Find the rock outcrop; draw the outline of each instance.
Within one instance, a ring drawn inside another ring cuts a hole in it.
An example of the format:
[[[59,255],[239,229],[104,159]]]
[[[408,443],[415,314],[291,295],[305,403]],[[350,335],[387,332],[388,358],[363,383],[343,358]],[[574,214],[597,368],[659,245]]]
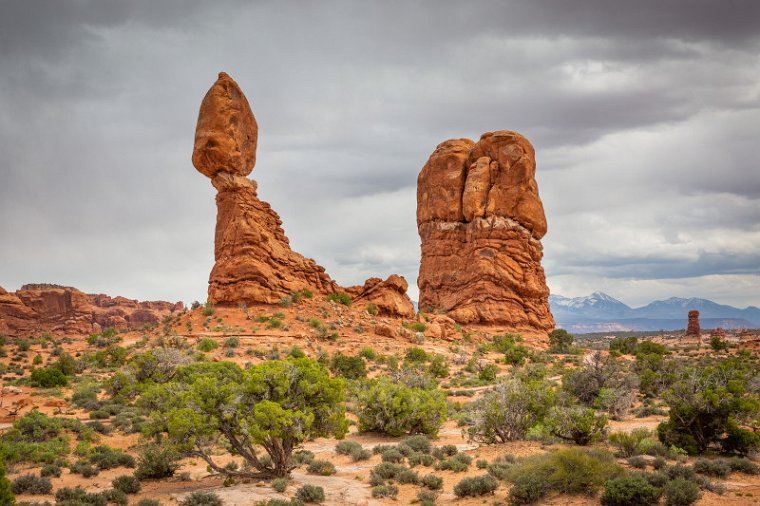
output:
[[[384,281],[379,278],[370,278],[361,286],[347,287],[346,292],[353,298],[353,303],[366,305],[374,304],[379,315],[404,317],[409,318],[414,317],[415,313],[414,307],[407,294],[408,284],[404,277],[393,274]]]
[[[541,262],[543,252],[540,240],[547,232],[547,225],[535,178],[535,156],[533,146],[520,134],[508,130],[483,134],[478,142],[467,139],[452,139],[439,144],[419,174],[417,193],[417,223],[421,241],[422,257],[418,281],[420,292],[419,306],[422,311],[441,311],[460,323],[495,324],[527,336],[543,337],[555,326],[548,302],[549,292]]]
[[[0,288],[0,333],[15,337],[25,336],[45,332],[70,335],[87,335],[109,326],[122,330],[157,324],[163,317],[185,310],[181,302],[173,303],[161,301],[139,301],[122,297],[112,297],[102,294],[86,294],[75,288],[51,284],[28,284],[21,287],[18,291],[11,293]]]
[[[217,191],[216,201],[218,210],[215,238],[215,263],[209,278],[208,300],[214,304],[231,305],[242,303],[274,303],[293,292],[304,289],[323,294],[337,291],[337,285],[314,260],[306,258],[291,250],[279,216],[268,204],[258,199],[255,182],[247,178],[255,165],[258,129],[256,121],[246,98],[235,81],[225,73],[220,73],[218,79],[210,89],[201,103],[196,130],[192,161],[198,171],[210,178]]]
[[[700,314],[698,310],[690,310],[688,313],[688,319],[686,333],[685,335],[688,336],[701,337],[701,330],[699,318],[699,314]]]

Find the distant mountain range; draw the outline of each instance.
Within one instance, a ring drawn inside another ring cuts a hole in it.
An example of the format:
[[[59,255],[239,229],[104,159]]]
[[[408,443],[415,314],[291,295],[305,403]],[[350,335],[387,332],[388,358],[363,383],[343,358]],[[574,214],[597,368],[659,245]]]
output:
[[[595,292],[589,296],[570,298],[559,295],[551,295],[549,299],[551,309],[558,326],[564,328],[572,333],[633,331],[677,330],[686,328],[688,310],[694,309],[700,311],[700,322],[703,329],[723,328],[728,329],[760,327],[760,308],[752,306],[742,309],[699,298],[682,298],[672,297],[665,300],[655,301],[638,308],[632,308],[624,303],[602,292]]]

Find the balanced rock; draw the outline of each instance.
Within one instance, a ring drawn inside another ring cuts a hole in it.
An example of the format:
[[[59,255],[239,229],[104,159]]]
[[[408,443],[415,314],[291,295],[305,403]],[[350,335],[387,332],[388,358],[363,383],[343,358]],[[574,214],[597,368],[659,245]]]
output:
[[[112,327],[122,330],[134,329],[147,325],[156,325],[164,317],[184,310],[184,306],[181,302],[173,303],[161,301],[139,301],[122,297],[112,297],[102,294],[87,294],[75,288],[51,284],[27,284],[11,294],[0,287],[0,333],[15,337],[44,332],[72,335],[86,335],[100,332],[102,328]]]
[[[379,278],[371,278],[366,281],[363,286],[346,287],[346,292],[352,296],[353,302],[367,305],[374,304],[379,315],[405,317],[410,318],[415,315],[414,307],[407,294],[408,284],[404,277],[393,274],[384,281]]]
[[[541,262],[543,252],[540,240],[547,232],[547,224],[535,177],[535,152],[528,140],[516,132],[498,131],[483,134],[478,142],[467,139],[452,139],[439,144],[419,174],[417,192],[417,221],[422,253],[418,284],[420,290],[419,307],[424,312],[441,311],[460,323],[498,324],[508,330],[530,336],[543,337],[555,326],[548,302],[549,292]]]
[[[208,294],[209,302],[225,305],[244,303],[274,303],[293,292],[304,289],[323,294],[336,291],[337,286],[317,263],[291,250],[279,216],[268,204],[258,199],[256,182],[246,178],[255,165],[258,128],[249,104],[236,82],[228,75],[222,72],[201,103],[196,130],[192,161],[198,171],[210,178],[217,191],[216,201],[218,210],[215,237],[215,264],[210,274]]]
[[[698,337],[701,336],[701,330],[699,318],[699,314],[700,314],[698,310],[690,310],[688,313],[688,319],[687,323],[686,336],[694,336]]]

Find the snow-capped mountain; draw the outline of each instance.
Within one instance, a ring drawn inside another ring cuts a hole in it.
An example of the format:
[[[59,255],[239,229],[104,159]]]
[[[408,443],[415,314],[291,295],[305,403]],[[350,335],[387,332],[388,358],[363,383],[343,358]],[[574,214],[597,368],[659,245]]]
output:
[[[585,332],[621,330],[672,330],[685,328],[688,311],[694,309],[699,310],[703,328],[716,328],[760,327],[760,309],[753,306],[741,309],[700,298],[672,298],[652,302],[639,308],[632,308],[624,303],[602,292],[597,291],[588,296],[571,298],[560,295],[551,295],[549,299],[551,308],[558,325],[573,332]]]
[[[628,317],[632,309],[622,302],[602,292],[598,291],[588,296],[582,297],[569,298],[559,295],[551,295],[549,299],[550,305],[556,319],[558,313],[562,314],[583,316],[589,318],[621,318]]]

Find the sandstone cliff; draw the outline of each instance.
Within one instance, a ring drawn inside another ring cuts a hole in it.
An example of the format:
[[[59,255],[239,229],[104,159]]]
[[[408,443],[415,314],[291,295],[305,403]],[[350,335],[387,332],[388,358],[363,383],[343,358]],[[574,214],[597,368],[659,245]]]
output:
[[[11,293],[0,288],[0,333],[6,334],[12,337],[23,337],[44,332],[72,335],[87,335],[108,327],[112,327],[123,330],[156,324],[165,316],[184,310],[182,302],[147,301],[143,302],[122,297],[112,297],[102,294],[86,294],[75,288],[50,284],[28,284],[21,287],[18,291]]]
[[[423,311],[440,310],[461,323],[502,324],[509,330],[529,336],[543,336],[555,326],[548,302],[549,292],[541,262],[543,252],[540,240],[548,229],[535,178],[535,156],[533,146],[520,134],[508,130],[483,134],[478,142],[467,139],[452,139],[439,144],[419,174],[417,194],[417,222],[422,244],[422,258],[418,281],[420,292],[419,308]]]

